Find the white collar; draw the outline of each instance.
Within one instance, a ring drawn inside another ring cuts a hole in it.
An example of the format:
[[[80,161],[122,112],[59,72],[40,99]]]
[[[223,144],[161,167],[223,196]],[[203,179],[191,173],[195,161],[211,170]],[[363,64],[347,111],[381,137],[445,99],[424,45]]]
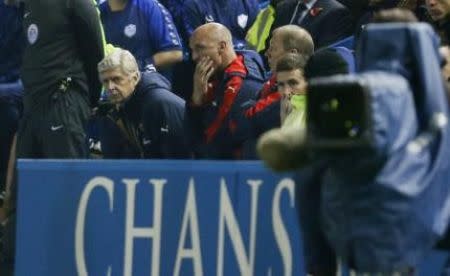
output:
[[[307,10],[310,10],[318,0],[311,0],[306,3],[305,2],[305,6],[307,7]]]

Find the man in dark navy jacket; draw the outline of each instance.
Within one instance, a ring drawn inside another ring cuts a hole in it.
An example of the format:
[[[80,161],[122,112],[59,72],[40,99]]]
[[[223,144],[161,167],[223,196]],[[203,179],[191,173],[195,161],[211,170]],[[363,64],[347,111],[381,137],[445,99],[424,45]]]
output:
[[[180,98],[171,92],[169,81],[155,71],[139,72],[136,60],[129,51],[117,48],[98,64],[100,79],[107,90],[108,100],[110,107],[104,114],[99,125],[99,135],[103,156],[107,158],[186,158],[190,157],[185,141],[183,130],[183,121],[185,102]]]
[[[306,29],[310,33],[313,38],[316,48],[324,47],[349,36],[353,33],[354,29],[353,24],[353,19],[350,10],[336,0],[287,0],[280,3],[277,7],[275,21],[272,26],[272,30],[283,25],[294,24]]]
[[[242,132],[237,130],[237,123],[243,116],[243,110],[242,103],[254,98],[264,81],[264,73],[262,61],[257,53],[248,51],[236,53],[233,48],[232,35],[226,27],[218,23],[209,23],[196,28],[190,40],[190,46],[192,53],[192,58],[196,65],[193,81],[194,82],[191,100],[187,107],[186,113],[187,125],[191,145],[199,158],[227,159],[240,159],[245,133],[245,127]]]

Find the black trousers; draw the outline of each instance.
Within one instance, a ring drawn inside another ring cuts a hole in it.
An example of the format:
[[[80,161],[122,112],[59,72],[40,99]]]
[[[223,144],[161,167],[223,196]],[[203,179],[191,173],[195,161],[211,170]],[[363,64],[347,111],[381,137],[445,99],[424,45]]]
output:
[[[56,158],[60,159],[69,158],[88,158],[88,147],[86,139],[85,128],[90,112],[87,94],[77,85],[72,82],[71,83],[55,87],[48,97],[44,99],[39,103],[29,107],[25,106],[24,114],[19,127],[17,145],[17,158]]]
[[[88,145],[86,139],[85,128],[90,112],[87,94],[78,86],[73,83],[66,82],[59,85],[53,89],[47,98],[32,106],[25,105],[24,115],[19,126],[17,141],[17,158],[88,158]],[[9,216],[3,230],[4,232],[1,242],[0,251],[0,267],[1,275],[12,275],[14,268],[16,215],[14,210],[16,205],[17,187],[17,174],[12,189],[11,205],[13,209]]]

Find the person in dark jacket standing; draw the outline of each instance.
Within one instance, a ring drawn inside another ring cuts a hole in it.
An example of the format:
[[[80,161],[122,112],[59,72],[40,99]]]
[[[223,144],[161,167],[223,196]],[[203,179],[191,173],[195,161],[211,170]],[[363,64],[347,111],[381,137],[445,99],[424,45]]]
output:
[[[191,157],[185,141],[183,128],[185,101],[171,92],[169,81],[156,71],[147,71],[140,73],[136,59],[129,51],[117,48],[99,63],[98,68],[100,78],[107,92],[110,108],[101,117],[99,127],[99,140],[104,158],[155,158],[162,159],[166,158],[179,159]]]
[[[186,115],[187,129],[189,133],[190,143],[194,150],[197,158],[220,159],[241,159],[243,145],[247,131],[245,127],[241,131],[237,131],[237,125],[244,115],[244,109],[241,105],[245,102],[256,97],[257,91],[262,87],[264,80],[264,71],[262,61],[257,53],[252,51],[234,52],[231,32],[224,25],[217,23],[209,23],[196,28],[190,40],[190,47],[192,51],[192,58],[196,66],[193,81],[193,91],[191,101],[187,104]]]
[[[23,21],[24,30],[26,38],[26,46],[21,73],[25,91],[24,98],[24,116],[18,131],[17,152],[17,158],[86,158],[88,153],[84,127],[90,112],[90,106],[97,102],[102,87],[98,80],[96,67],[98,62],[103,58],[104,52],[101,25],[94,0],[70,0],[66,1],[52,0],[26,0]]]
[[[55,0],[24,0],[23,24],[23,28],[25,36],[25,47],[21,72],[21,77],[24,87],[23,103],[24,107],[23,114],[17,134],[16,153],[17,158],[84,158],[88,156],[88,150],[84,128],[91,109],[90,103],[96,103],[102,86],[98,80],[96,68],[98,62],[103,58],[104,50],[104,43],[99,16],[95,1],[91,0],[69,0],[65,1]],[[13,274],[15,230],[15,199],[17,186],[11,177],[7,184],[6,208],[8,217],[5,223],[4,255],[7,265],[0,268],[3,274],[8,275]],[[15,0],[7,0],[7,4],[14,4]],[[12,165],[8,170],[8,175],[12,175]]]

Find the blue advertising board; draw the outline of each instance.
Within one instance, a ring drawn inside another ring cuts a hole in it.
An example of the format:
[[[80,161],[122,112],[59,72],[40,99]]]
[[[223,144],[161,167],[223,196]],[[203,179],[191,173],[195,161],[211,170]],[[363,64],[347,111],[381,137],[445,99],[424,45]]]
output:
[[[305,275],[302,253],[302,248],[295,206],[295,184],[288,175],[276,175],[267,170],[259,162],[179,161],[102,161],[20,160],[18,164],[19,179],[16,275],[52,276],[89,275]],[[436,254],[427,259],[421,273],[425,275],[437,275],[443,264],[445,254]]]

